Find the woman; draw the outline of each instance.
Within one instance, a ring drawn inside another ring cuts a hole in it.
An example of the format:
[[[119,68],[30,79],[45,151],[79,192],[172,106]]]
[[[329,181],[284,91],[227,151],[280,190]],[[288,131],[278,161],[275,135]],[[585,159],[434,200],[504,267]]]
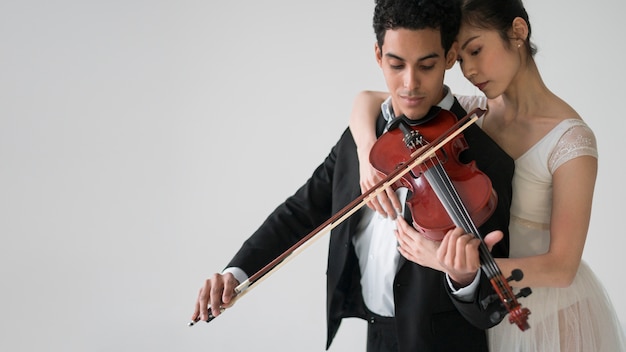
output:
[[[520,302],[532,312],[529,318],[531,329],[523,331],[507,323],[501,323],[489,331],[490,349],[494,351],[626,351],[622,329],[604,288],[582,258],[589,223],[597,169],[597,148],[594,134],[574,109],[548,89],[542,79],[533,57],[536,49],[530,40],[531,29],[526,12],[520,0],[468,0],[463,2],[463,20],[458,39],[459,63],[464,76],[484,93],[484,97],[457,97],[468,112],[478,105],[489,111],[476,123],[515,160],[510,228],[510,258],[496,260],[504,274],[518,268],[524,272],[524,278],[513,286],[532,288],[533,293]],[[449,232],[440,245],[434,248],[412,227],[398,217],[398,238],[401,253],[410,260],[456,275],[469,275],[476,272],[477,262],[476,246],[465,246],[473,237],[458,230]],[[375,140],[373,125],[386,94],[379,92],[364,92],[357,97],[349,124],[359,149],[362,188],[369,188],[380,179],[368,162],[369,151]],[[375,203],[374,207],[381,212],[391,208]],[[429,255],[438,260],[436,266],[426,259]],[[399,202],[392,198],[395,209]],[[431,247],[433,253],[423,253]]]

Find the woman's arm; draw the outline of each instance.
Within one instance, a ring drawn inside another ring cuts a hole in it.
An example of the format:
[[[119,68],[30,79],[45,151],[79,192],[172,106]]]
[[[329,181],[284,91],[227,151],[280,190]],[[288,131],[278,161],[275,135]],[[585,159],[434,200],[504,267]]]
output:
[[[553,198],[550,231],[550,245],[547,253],[540,255],[522,258],[496,259],[503,272],[509,272],[513,269],[518,268],[524,272],[524,277],[518,286],[545,287],[567,287],[572,283],[578,269],[582,256],[590,221],[592,200],[597,171],[597,158],[589,156],[584,156],[573,159],[559,167],[553,174]]]
[[[507,275],[515,269],[520,269],[524,274],[523,279],[514,285],[521,287],[566,287],[572,284],[581,261],[590,221],[591,207],[597,171],[597,158],[590,156],[583,156],[571,160],[559,167],[553,174],[553,198],[550,231],[550,243],[549,250],[543,254],[518,258],[495,258],[496,262],[503,273]],[[436,245],[438,267],[432,263],[432,250],[426,251],[424,245],[419,252],[400,241],[404,251],[403,255],[414,262],[453,274],[464,275],[469,278],[474,271],[477,255],[477,248],[468,246],[457,238],[448,241],[444,238],[445,245]],[[404,236],[416,236],[417,231],[412,228],[398,227],[404,231]]]
[[[381,105],[389,95],[388,93],[376,91],[362,91],[357,94],[354,100],[349,122],[349,126],[359,153],[360,160],[369,161],[369,151],[377,139],[375,128],[376,121],[381,111]],[[365,159],[361,159],[361,154],[365,155]]]
[[[357,147],[357,152],[359,161],[360,183],[362,192],[364,193],[375,185],[381,180],[381,176],[371,165],[369,161],[369,157],[371,149],[377,139],[375,128],[377,119],[381,112],[381,105],[388,96],[388,93],[376,91],[361,91],[356,97],[354,101],[349,123],[350,129]],[[396,217],[397,213],[401,211],[401,205],[395,193],[392,189],[388,188],[385,193],[380,193],[377,199],[372,200],[367,206],[384,216]]]

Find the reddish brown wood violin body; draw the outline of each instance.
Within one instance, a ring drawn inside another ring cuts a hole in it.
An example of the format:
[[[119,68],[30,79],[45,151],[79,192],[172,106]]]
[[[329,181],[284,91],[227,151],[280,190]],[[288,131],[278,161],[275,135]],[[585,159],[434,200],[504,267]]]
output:
[[[424,177],[419,177],[434,164],[442,162],[446,172],[462,199],[474,222],[480,226],[493,214],[497,203],[497,194],[493,191],[491,180],[483,172],[478,169],[473,161],[466,164],[460,162],[459,155],[468,147],[463,135],[458,135],[435,154],[438,160],[421,164],[403,177],[396,186],[403,186],[408,188],[412,195],[407,201],[410,207],[413,218],[415,224],[427,238],[434,240],[441,240],[446,233],[456,226],[438,197]],[[404,130],[395,128],[385,133],[377,141],[370,152],[370,163],[384,175],[404,164],[415,150],[407,147]],[[448,110],[440,110],[437,117],[427,123],[414,126],[415,130],[425,141],[431,141],[442,134],[457,122],[457,117]]]

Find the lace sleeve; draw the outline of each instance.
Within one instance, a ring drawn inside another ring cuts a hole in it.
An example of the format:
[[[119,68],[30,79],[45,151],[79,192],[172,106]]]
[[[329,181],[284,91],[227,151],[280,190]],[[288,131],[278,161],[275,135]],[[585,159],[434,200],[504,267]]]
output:
[[[580,156],[592,156],[598,159],[598,154],[596,140],[594,133],[585,123],[572,126],[565,131],[557,143],[548,161],[548,165],[551,173],[554,173],[557,168],[566,162]]]

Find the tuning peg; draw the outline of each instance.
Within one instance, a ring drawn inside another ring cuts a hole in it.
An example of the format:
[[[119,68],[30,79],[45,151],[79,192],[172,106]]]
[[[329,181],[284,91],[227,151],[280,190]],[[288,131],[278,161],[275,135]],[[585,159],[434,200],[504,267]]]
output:
[[[532,292],[532,290],[528,287],[527,287],[520,289],[520,290],[515,296],[516,298],[525,297],[529,296]]]
[[[522,280],[523,276],[524,276],[522,271],[519,269],[514,269],[511,274],[511,276],[506,279],[508,282],[513,281],[518,281]]]

